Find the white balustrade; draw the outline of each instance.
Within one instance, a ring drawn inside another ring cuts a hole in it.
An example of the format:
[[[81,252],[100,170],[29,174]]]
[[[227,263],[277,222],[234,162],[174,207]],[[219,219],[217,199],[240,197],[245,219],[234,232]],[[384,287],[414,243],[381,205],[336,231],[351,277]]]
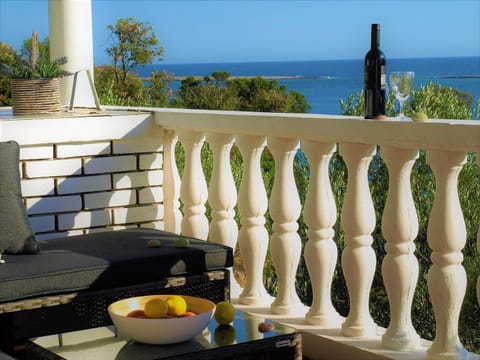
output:
[[[310,169],[310,176],[304,209],[304,219],[308,229],[307,234],[308,240],[305,246],[304,255],[312,286],[313,299],[312,304],[306,316],[306,323],[317,325],[323,328],[336,328],[340,326],[341,320],[331,301],[331,287],[338,254],[337,246],[333,239],[334,235],[333,227],[337,217],[337,210],[329,176],[329,162],[336,148],[335,144],[321,142],[309,140],[305,140],[301,145],[309,161]]]
[[[368,182],[368,173],[369,165],[375,152],[375,146],[366,144],[341,143],[340,148],[340,153],[346,164],[348,172],[348,182],[342,212],[342,227],[344,231],[344,237],[345,247],[342,254],[342,267],[348,290],[350,302],[350,308],[348,316],[342,325],[342,334],[347,336],[358,337],[376,336],[376,326],[369,312],[369,296],[376,266],[376,256],[372,247],[373,239],[371,235],[375,227],[376,219]]]
[[[164,218],[165,230],[180,234],[181,228],[182,214],[180,210],[180,201],[179,203],[181,181],[178,172],[175,155],[175,149],[178,139],[178,137],[173,130],[164,130],[164,155],[163,187],[164,191]]]
[[[244,264],[247,282],[239,298],[240,303],[248,305],[268,305],[272,300],[263,283],[263,270],[268,249],[269,235],[265,225],[265,216],[268,206],[268,200],[262,176],[261,165],[262,153],[266,145],[266,138],[253,136],[241,135],[236,138],[236,143],[242,155],[243,161],[243,172],[239,192],[238,206],[241,225],[238,238],[238,243]]]
[[[270,245],[270,249],[273,263],[277,276],[278,293],[269,310],[275,314],[292,314],[303,311],[303,306],[297,294],[295,286],[296,274],[301,254],[301,240],[297,232],[298,228],[297,221],[300,215],[301,209],[300,201],[296,186],[293,170],[293,163],[299,144],[298,139],[284,138],[268,138],[268,146],[271,151],[275,161],[275,176],[269,206],[270,214],[273,220],[273,232]]]
[[[179,138],[185,150],[185,165],[181,185],[180,194],[183,205],[183,210],[184,216],[181,223],[182,234],[206,240],[208,235],[208,229],[209,227],[208,220],[205,214],[205,206],[208,196],[208,191],[206,182],[202,167],[201,158],[201,150],[205,140],[205,134],[193,131],[181,131]]]
[[[382,264],[382,273],[390,305],[390,323],[382,338],[382,344],[389,349],[405,350],[418,348],[420,339],[413,326],[411,316],[411,310],[414,293],[418,277],[418,262],[414,254],[415,248],[414,241],[418,232],[418,219],[410,185],[411,170],[418,155],[418,151],[414,149],[406,149],[384,146],[381,150],[381,155],[387,166],[389,177],[389,188],[382,219],[382,231],[386,241],[386,255]]]
[[[463,259],[462,251],[466,241],[466,229],[457,190],[458,176],[466,160],[466,153],[461,151],[427,150],[427,160],[435,175],[436,186],[435,197],[428,225],[427,236],[429,245],[432,250],[431,259],[433,263],[428,273],[428,287],[435,315],[436,329],[435,338],[428,352],[428,359],[467,359],[467,353],[460,341],[458,334],[458,324],[461,307],[466,289],[466,273],[462,265]]]
[[[208,200],[211,207],[212,218],[209,230],[209,241],[229,246],[235,250],[238,236],[238,227],[234,218],[235,214],[235,207],[237,200],[237,193],[230,162],[230,155],[234,140],[234,136],[230,134],[211,133],[207,135],[207,140],[213,152],[213,167],[208,194]],[[230,272],[231,278],[231,298],[238,298],[240,292],[240,288],[235,280],[232,272]]]
[[[424,123],[387,121],[381,122],[349,117],[339,117],[309,114],[274,114],[160,109],[155,116],[156,123],[168,129],[189,129],[179,136],[186,149],[186,171],[182,181],[182,199],[184,206],[182,230],[203,221],[206,196],[201,187],[203,174],[198,168],[202,134],[230,134],[221,139],[208,137],[214,153],[214,173],[208,198],[212,206],[212,220],[210,237],[227,238],[227,235],[213,235],[216,231],[229,233],[233,200],[222,191],[233,193],[227,158],[231,148],[230,137],[235,136],[243,158],[243,175],[237,199],[241,225],[238,235],[238,243],[248,279],[238,302],[260,309],[269,304],[271,313],[282,315],[305,315],[305,321],[293,321],[302,329],[329,335],[335,330],[335,348],[339,342],[352,349],[358,344],[374,346],[375,357],[423,358],[436,359],[465,359],[468,355],[459,339],[458,323],[466,286],[466,274],[462,265],[466,231],[457,191],[458,175],[464,163],[466,152],[479,149],[480,129],[478,122],[455,120],[430,120]],[[421,342],[412,324],[412,303],[419,271],[418,262],[414,254],[416,238],[419,226],[411,191],[410,178],[419,148],[425,149],[436,180],[435,198],[428,225],[428,242],[432,250],[432,265],[428,273],[428,286],[435,317],[435,339],[428,348]],[[385,240],[386,255],[382,264],[382,273],[390,307],[390,323],[381,337],[369,311],[370,294],[376,263],[372,234],[377,222],[369,186],[368,170],[378,144],[382,145],[381,154],[389,171],[389,185],[385,207],[382,214],[382,230]],[[308,228],[304,254],[312,285],[312,304],[306,313],[295,291],[295,278],[301,251],[301,241],[297,233],[300,204],[293,173],[293,162],[299,138],[310,164],[309,184],[304,209],[304,220]],[[341,263],[349,295],[350,309],[344,322],[332,304],[331,285],[338,252],[333,230],[336,220],[337,206],[341,206],[341,222],[344,238]],[[348,182],[343,204],[335,204],[329,177],[330,163],[336,143],[340,144],[339,149],[348,169]],[[273,220],[273,233],[269,246],[277,277],[278,293],[276,298],[270,297],[263,284],[263,272],[270,238],[264,224],[267,207]],[[268,200],[263,181],[260,160],[266,144],[266,136],[275,161],[275,177],[271,196]],[[174,138],[165,138],[165,172],[169,171]],[[166,226],[171,223],[167,216],[178,219],[178,212],[166,208]],[[179,184],[171,177],[164,185],[166,190]],[[480,276],[477,282],[477,297],[480,304]],[[477,236],[477,245],[480,252],[480,229]],[[344,358],[357,358],[358,353],[349,354]]]

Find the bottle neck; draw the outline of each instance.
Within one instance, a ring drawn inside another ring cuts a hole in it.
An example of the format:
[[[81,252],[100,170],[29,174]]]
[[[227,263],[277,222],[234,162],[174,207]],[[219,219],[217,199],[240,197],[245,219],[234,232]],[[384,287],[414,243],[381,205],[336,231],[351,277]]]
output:
[[[378,25],[377,24],[373,24],[372,26],[371,35],[371,48],[374,49],[379,49],[380,33],[380,29]]]

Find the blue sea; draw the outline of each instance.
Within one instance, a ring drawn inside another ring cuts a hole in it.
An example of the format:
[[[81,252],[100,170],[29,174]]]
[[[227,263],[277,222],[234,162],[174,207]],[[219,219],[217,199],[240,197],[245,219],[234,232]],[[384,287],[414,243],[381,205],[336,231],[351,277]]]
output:
[[[149,65],[139,69],[139,76],[148,77],[154,69],[158,71],[164,70],[176,76],[205,76],[217,71],[226,71],[232,76],[293,77],[291,78],[277,80],[279,84],[285,84],[288,90],[294,90],[304,95],[311,106],[311,113],[326,114],[340,114],[339,100],[347,98],[349,94],[361,91],[363,87],[363,60],[324,60],[320,61],[289,61],[267,62],[219,63],[185,64],[163,64]],[[476,99],[480,98],[480,57],[459,57],[451,58],[387,59],[387,72],[406,70],[415,72],[415,88],[426,84],[430,81],[471,93]],[[175,81],[172,85],[172,89],[177,89],[181,81]]]

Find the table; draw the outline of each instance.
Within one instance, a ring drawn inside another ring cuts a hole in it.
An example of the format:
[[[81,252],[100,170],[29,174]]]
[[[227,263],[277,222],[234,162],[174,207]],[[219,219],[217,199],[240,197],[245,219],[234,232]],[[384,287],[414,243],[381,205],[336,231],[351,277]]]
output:
[[[233,326],[219,326],[215,319],[211,320],[207,328],[199,335],[191,341],[172,345],[151,345],[141,344],[126,338],[121,334],[116,335],[114,327],[105,327],[62,334],[63,345],[59,347],[58,336],[48,336],[39,338],[28,344],[25,350],[17,355],[19,359],[85,360],[90,359],[112,359],[121,360],[132,359],[141,360],[164,359],[251,359],[251,358],[280,360],[285,359],[294,359],[298,360],[302,358],[301,341],[301,336],[295,329],[273,322],[275,330],[264,333],[258,332],[258,324],[266,320],[256,316],[237,309]]]

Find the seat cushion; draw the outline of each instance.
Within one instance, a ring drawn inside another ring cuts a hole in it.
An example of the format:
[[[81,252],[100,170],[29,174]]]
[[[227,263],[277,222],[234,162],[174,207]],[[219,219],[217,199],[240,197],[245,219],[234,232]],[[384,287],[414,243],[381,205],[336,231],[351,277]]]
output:
[[[0,253],[18,254],[37,253],[39,248],[33,232],[22,200],[20,183],[19,162],[19,145],[13,141],[7,142],[0,142]]]
[[[0,302],[4,302],[31,297],[91,289],[105,289],[159,281],[169,276],[201,274],[206,271],[226,268],[233,265],[233,252],[230,247],[190,238],[190,248],[175,248],[174,243],[178,235],[158,230],[144,229],[128,229],[130,230],[113,231],[45,240],[40,242],[41,251],[35,255],[5,255],[6,264],[0,265]],[[160,247],[148,247],[147,243],[151,238],[160,240]]]

